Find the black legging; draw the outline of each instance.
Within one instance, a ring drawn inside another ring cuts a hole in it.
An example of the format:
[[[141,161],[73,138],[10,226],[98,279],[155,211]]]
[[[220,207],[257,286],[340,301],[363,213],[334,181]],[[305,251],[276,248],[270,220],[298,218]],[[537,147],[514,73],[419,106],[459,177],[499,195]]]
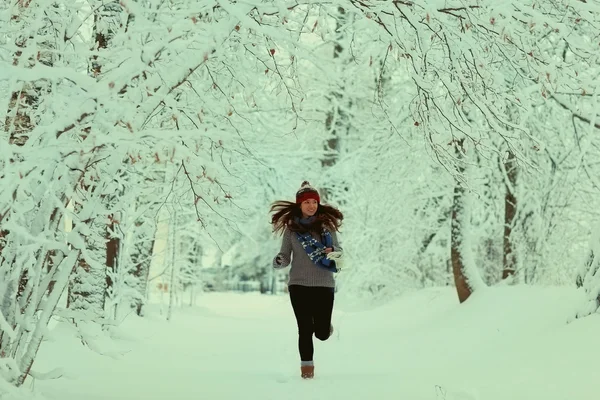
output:
[[[329,338],[333,306],[334,302],[334,289],[327,287],[311,287],[296,285],[290,285],[288,289],[290,294],[291,303],[297,320],[299,338],[298,343],[301,361],[312,361],[314,351],[312,339],[313,333],[320,340],[324,341]]]

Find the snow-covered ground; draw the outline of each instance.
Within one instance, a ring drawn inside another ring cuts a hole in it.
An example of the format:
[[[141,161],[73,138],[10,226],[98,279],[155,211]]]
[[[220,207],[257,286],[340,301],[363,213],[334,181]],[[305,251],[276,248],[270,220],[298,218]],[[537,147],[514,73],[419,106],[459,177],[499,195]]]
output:
[[[577,320],[572,317],[583,300],[582,294],[573,289],[516,286],[491,288],[475,295],[465,304],[459,306],[453,288],[434,288],[407,294],[383,306],[365,311],[351,311],[341,296],[334,312],[335,334],[326,342],[315,341],[315,380],[305,382],[300,378],[295,320],[287,297],[252,294],[215,293],[199,297],[197,307],[178,309],[169,323],[157,306],[150,307],[147,318],[130,317],[109,338],[100,334],[85,347],[72,326],[61,324],[55,327],[42,347],[34,368],[39,374],[57,365],[64,370],[62,378],[53,380],[29,380],[36,392],[51,400],[166,399],[186,400],[303,399],[505,400],[509,399],[578,400],[597,399],[600,379],[599,360],[600,314]]]

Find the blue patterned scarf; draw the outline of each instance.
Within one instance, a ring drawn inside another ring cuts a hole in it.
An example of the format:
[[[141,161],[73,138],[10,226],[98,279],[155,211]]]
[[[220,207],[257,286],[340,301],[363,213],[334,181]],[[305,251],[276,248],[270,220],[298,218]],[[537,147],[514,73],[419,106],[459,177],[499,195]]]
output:
[[[331,272],[338,272],[338,271],[335,261],[327,259],[325,251],[326,248],[333,248],[333,242],[331,234],[327,229],[323,228],[321,235],[321,241],[316,240],[309,232],[304,233],[296,232],[297,238],[311,260],[316,266],[323,268]],[[314,222],[315,218],[314,216],[307,218],[297,218],[295,221],[304,226],[309,226]]]

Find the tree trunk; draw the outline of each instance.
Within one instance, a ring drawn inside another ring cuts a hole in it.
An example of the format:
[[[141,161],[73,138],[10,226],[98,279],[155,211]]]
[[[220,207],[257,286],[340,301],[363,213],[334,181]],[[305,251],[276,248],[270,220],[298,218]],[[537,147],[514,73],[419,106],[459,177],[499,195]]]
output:
[[[38,120],[37,111],[41,96],[44,92],[49,90],[47,83],[43,80],[36,81],[18,81],[20,88],[11,93],[4,123],[4,129],[7,134],[9,145],[24,146],[27,142],[30,133],[35,127]],[[51,37],[52,23],[49,18],[44,18],[42,26],[31,37],[29,32],[30,28],[25,25],[23,15],[27,14],[30,2],[19,2],[16,8],[17,13],[11,16],[11,22],[21,25],[21,30],[14,42],[16,51],[13,55],[13,66],[19,66],[34,67],[38,62],[47,66],[53,66],[52,50],[54,46],[51,41],[40,41],[37,37]],[[18,285],[17,298],[21,297],[27,285],[29,272],[25,269],[21,271]],[[36,58],[24,58],[22,49],[25,49],[30,41],[34,42],[33,46],[40,49]],[[2,238],[9,234],[9,230],[2,230],[0,234],[0,254],[2,254]],[[24,156],[16,156],[17,160],[11,158],[10,163],[22,161]]]
[[[577,274],[576,279],[576,287],[585,289],[587,300],[587,307],[579,312],[577,316],[579,318],[592,314],[598,311],[600,307],[600,257],[597,256],[600,254],[600,227],[596,227],[591,238],[587,257]]]
[[[92,259],[103,260],[101,256],[102,252],[97,246],[97,244],[86,241],[86,245],[88,254],[95,254],[89,262],[81,255],[77,263],[69,286],[67,302],[67,308],[86,312],[91,317],[104,317],[104,310],[106,286],[106,271],[102,264]]]
[[[133,270],[133,274],[138,284],[138,288],[140,295],[136,300],[135,307],[137,316],[144,316],[143,308],[147,290],[149,274],[156,233],[154,233],[152,239],[150,239],[146,236],[142,235],[135,247],[136,251],[133,258],[135,265],[135,269]]]
[[[119,255],[120,241],[119,237],[115,236],[114,232],[118,221],[115,220],[114,214],[108,215],[109,221],[106,227],[106,257],[105,261],[106,267],[106,287],[103,302],[106,305],[106,300],[110,295],[110,293],[115,291],[113,279],[111,277],[117,273],[118,266],[117,264]],[[114,318],[117,319],[116,310],[117,305],[115,303],[115,313]]]
[[[324,155],[321,161],[321,165],[324,170],[330,168],[336,164],[339,158],[343,138],[348,136],[350,123],[348,114],[345,108],[349,106],[345,100],[345,88],[343,84],[340,88],[336,88],[328,97],[331,103],[331,107],[326,118],[325,125],[327,138],[324,144]],[[348,17],[346,10],[342,7],[337,7],[336,28],[337,33],[334,45],[333,54],[333,59],[338,59],[344,57],[345,50],[343,44],[347,33],[343,28]],[[323,199],[330,200],[332,195],[332,188],[337,184],[334,182],[330,182],[325,186],[320,188],[321,196]],[[341,197],[338,201],[341,206],[345,203]],[[347,191],[348,189],[345,184],[343,190]],[[339,73],[344,73],[342,68]]]
[[[343,110],[338,106],[333,106],[331,110],[328,112],[325,124],[327,132],[331,137],[327,139],[324,146],[325,154],[321,163],[323,167],[331,167],[337,162],[339,150],[340,140],[339,136],[341,128],[345,124],[346,117]],[[340,58],[344,50],[341,43],[344,33],[339,33],[334,47],[333,58],[336,59]],[[339,32],[345,18],[346,13],[343,7],[338,7],[338,18],[336,18],[336,31]],[[341,99],[343,94],[338,91],[333,91],[332,96],[338,104]]]
[[[31,341],[31,331],[39,317],[38,309],[46,295],[51,294],[54,282],[46,276],[52,267],[50,254],[42,244],[37,248],[34,255],[35,263],[27,265],[17,261],[20,245],[31,247],[31,243],[21,244],[22,237],[20,233],[11,234],[8,229],[0,229],[0,311],[3,322],[0,326],[0,358],[14,358],[18,362],[18,355],[22,355]],[[31,2],[18,1],[14,3],[6,23],[10,25],[11,33],[4,38],[13,44],[13,66],[23,69],[33,68],[41,64],[46,67],[52,67],[56,57],[55,46],[56,40],[60,38],[59,30],[55,29],[56,5],[47,6],[43,17],[32,25],[31,17],[37,13],[36,5],[30,8]],[[4,122],[4,131],[0,140],[4,146],[26,146],[31,132],[36,126],[40,118],[39,107],[44,95],[50,91],[52,85],[45,79],[27,80],[26,75],[22,75],[9,85],[10,92],[1,94],[9,96]],[[11,206],[0,216],[0,226],[12,219],[13,223],[18,225],[32,237],[39,237],[41,242],[56,240],[55,232],[58,226],[56,219],[57,209],[51,210],[48,199],[36,197],[32,192],[29,199],[36,202],[35,211],[27,212],[25,218],[14,214]],[[12,164],[19,164],[27,161],[27,152],[8,150],[11,155],[8,161]],[[18,385],[23,382],[24,376],[15,375],[13,383]],[[18,203],[17,192],[13,191],[12,196],[13,202]],[[27,48],[36,49],[35,53],[23,50]],[[12,191],[9,184],[2,190]],[[37,350],[31,353],[34,358]],[[0,172],[0,179],[5,177]],[[11,371],[17,374],[22,371]],[[49,308],[47,300],[44,304]],[[55,311],[53,306],[49,312]]]
[[[113,2],[103,3],[98,2],[97,7],[94,7],[94,40],[98,53],[107,49],[109,43],[115,34],[116,24],[119,14],[122,10],[118,2]],[[112,277],[117,274],[119,255],[120,241],[119,237],[114,234],[117,222],[115,214],[109,214],[105,229],[106,247],[105,251],[106,255],[105,262],[106,267],[105,276],[105,289],[102,302],[104,310],[108,298],[115,295],[114,283]],[[91,61],[90,74],[92,77],[99,78],[102,72],[102,63],[98,55],[93,55]],[[114,203],[114,196],[103,196],[103,201],[107,203]],[[114,318],[117,319],[117,304],[115,304],[114,314]]]
[[[93,254],[92,260],[86,260],[82,255],[77,265],[69,290],[67,308],[92,311],[96,316],[103,316],[107,297],[113,288],[113,280],[107,272],[115,273],[119,245],[118,238],[114,238],[111,234],[115,226],[113,215],[108,215],[109,220],[108,224],[100,219],[96,222],[91,222],[91,228],[103,231],[102,236],[106,238],[106,243],[85,243],[89,254]],[[94,34],[95,44],[98,52],[107,49],[109,41],[114,36],[116,23],[119,14],[122,10],[118,2],[104,4],[97,0],[92,6],[94,13]],[[89,75],[97,79],[102,71],[102,61],[98,55],[94,55],[90,60]],[[109,202],[114,196],[103,196],[103,201]],[[95,188],[85,188],[85,190],[95,190]],[[76,208],[80,205],[75,204]]]
[[[55,273],[53,279],[58,287],[49,295],[43,306],[37,324],[34,329],[30,340],[28,340],[26,350],[18,361],[19,369],[21,373],[17,379],[16,386],[21,386],[29,374],[38,351],[47,329],[48,324],[51,318],[63,292],[68,283],[69,277],[73,269],[73,265],[79,257],[79,250],[72,250],[70,254],[62,260]]]
[[[452,268],[455,284],[460,304],[468,299],[472,292],[465,273],[465,267],[462,255],[462,238],[464,227],[464,202],[465,190],[461,185],[459,181],[455,180],[451,218],[451,256]],[[464,138],[455,142],[457,158],[461,161],[464,157]],[[459,167],[459,173],[464,174],[464,168],[461,163]]]
[[[505,279],[515,274],[515,269],[516,263],[514,251],[512,243],[512,230],[517,209],[517,201],[515,193],[517,180],[517,167],[515,155],[509,150],[507,162],[506,160],[504,167],[507,175],[508,182],[505,182],[505,205],[504,226],[503,249],[503,266],[502,279]]]
[[[175,292],[177,284],[176,258],[177,252],[177,236],[176,231],[178,224],[177,214],[174,210],[171,226],[169,228],[171,239],[170,250],[171,261],[170,259],[171,267],[170,286],[169,299],[169,303],[167,315],[167,320],[170,321],[172,317],[172,311],[174,306],[175,300]]]

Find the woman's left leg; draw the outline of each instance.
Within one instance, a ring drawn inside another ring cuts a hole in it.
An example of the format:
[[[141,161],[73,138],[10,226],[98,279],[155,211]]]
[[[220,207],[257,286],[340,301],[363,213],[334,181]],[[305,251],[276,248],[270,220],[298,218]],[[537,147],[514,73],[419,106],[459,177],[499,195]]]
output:
[[[311,303],[313,310],[313,316],[315,337],[320,340],[323,341],[327,340],[331,334],[331,325],[334,300],[334,288],[318,287],[314,291]]]

